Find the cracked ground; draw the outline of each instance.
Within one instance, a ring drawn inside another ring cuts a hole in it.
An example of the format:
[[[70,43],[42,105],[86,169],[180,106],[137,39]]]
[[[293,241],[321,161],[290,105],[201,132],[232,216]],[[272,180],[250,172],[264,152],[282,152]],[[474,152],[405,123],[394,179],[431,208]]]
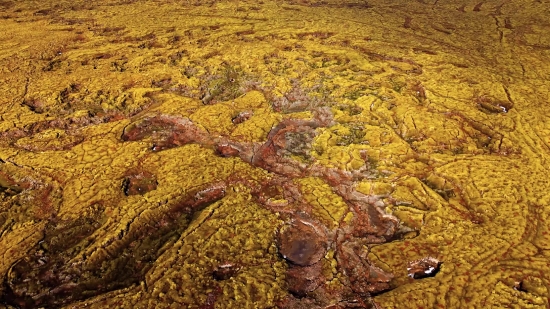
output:
[[[0,1],[0,308],[548,308],[550,304],[550,118],[550,2],[543,0],[462,1],[300,0],[229,1],[165,0],[33,1]]]

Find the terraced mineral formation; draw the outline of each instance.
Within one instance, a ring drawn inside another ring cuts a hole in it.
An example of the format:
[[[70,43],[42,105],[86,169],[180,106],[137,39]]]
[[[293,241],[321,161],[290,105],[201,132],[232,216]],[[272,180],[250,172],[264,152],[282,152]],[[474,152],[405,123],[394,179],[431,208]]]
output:
[[[0,253],[0,308],[531,308],[550,307],[550,183],[550,121],[547,108],[550,97],[550,6],[542,1],[355,1],[351,0],[233,1],[0,1]]]

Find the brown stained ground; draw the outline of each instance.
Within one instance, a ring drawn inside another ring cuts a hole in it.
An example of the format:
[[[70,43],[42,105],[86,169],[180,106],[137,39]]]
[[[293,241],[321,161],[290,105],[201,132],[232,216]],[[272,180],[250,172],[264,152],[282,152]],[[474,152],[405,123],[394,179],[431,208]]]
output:
[[[550,4],[546,1],[358,1],[354,0],[208,1],[77,1],[0,1],[0,308],[474,308],[548,308],[550,304],[550,112]]]

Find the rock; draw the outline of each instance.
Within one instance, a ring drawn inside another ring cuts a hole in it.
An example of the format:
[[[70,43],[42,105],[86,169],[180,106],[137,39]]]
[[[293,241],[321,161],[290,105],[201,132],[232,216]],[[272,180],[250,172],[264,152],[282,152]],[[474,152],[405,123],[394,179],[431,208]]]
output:
[[[408,276],[414,279],[419,279],[427,277],[433,277],[439,270],[441,263],[438,259],[431,257],[426,257],[415,261],[409,262],[407,270],[408,272]]]
[[[226,280],[236,275],[241,268],[242,267],[238,264],[234,263],[228,263],[223,263],[219,265],[213,270],[212,274],[214,278],[215,279],[219,281]]]
[[[291,225],[283,228],[279,233],[278,246],[280,254],[288,261],[296,265],[303,266],[307,266],[316,263],[326,254],[327,248],[327,237],[323,230],[314,223],[300,219],[297,219],[291,223]]]
[[[142,195],[148,192],[156,189],[158,184],[156,178],[152,173],[145,171],[130,171],[125,178],[123,182],[123,189],[126,196],[133,195]]]
[[[304,297],[308,293],[314,291],[320,284],[324,279],[322,276],[322,262],[318,262],[312,265],[303,267],[299,266],[291,266],[288,270],[286,279],[288,286],[289,291],[294,295],[298,297]]]

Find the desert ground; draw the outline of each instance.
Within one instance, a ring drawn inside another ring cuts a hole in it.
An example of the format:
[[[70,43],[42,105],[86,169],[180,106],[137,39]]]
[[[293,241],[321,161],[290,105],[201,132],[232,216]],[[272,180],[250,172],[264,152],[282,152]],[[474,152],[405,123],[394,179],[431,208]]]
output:
[[[546,0],[431,0],[266,0],[262,1],[170,0],[26,1],[0,1],[0,293],[0,308],[549,308],[550,301],[550,2]]]

